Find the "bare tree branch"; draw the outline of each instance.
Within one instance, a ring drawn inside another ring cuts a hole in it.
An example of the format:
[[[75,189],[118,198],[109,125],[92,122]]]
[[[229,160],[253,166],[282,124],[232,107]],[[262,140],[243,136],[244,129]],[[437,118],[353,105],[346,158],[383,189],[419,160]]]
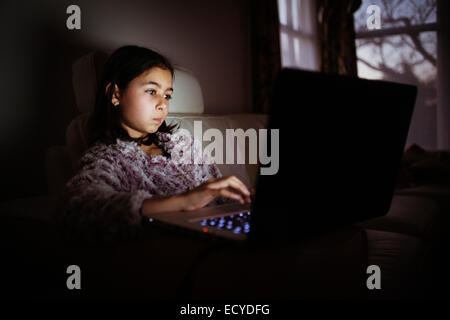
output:
[[[421,21],[419,21],[423,24],[427,22],[426,21],[431,14],[432,13],[436,10],[436,1],[433,1],[431,6],[427,6],[425,10],[426,10]],[[419,15],[422,12],[419,8]]]
[[[437,64],[437,62],[435,58],[430,54],[429,54],[423,46],[421,40],[420,42],[419,33],[414,33],[416,34],[408,34],[412,40],[418,52],[427,60],[433,65],[436,66]]]
[[[420,39],[420,33],[418,32],[409,32],[408,35],[410,37],[414,44],[417,51],[427,60],[435,66],[436,66],[437,62],[435,58],[429,53],[426,50],[423,46],[423,45]],[[410,20],[406,17],[397,17],[399,18],[387,20],[389,21],[387,22],[396,22],[400,21],[404,23],[408,27],[412,26],[411,25]]]
[[[432,65],[436,67],[436,53],[433,46],[436,46],[436,39],[426,37],[424,33],[426,31],[416,27],[434,21],[428,21],[436,9],[436,0],[378,0],[381,7],[382,19],[384,25],[392,26],[393,31],[397,26],[401,33],[389,35],[379,35],[372,37],[358,39],[357,46],[369,50],[364,58],[358,56],[358,60],[371,69],[382,73],[384,78],[390,79],[396,81],[410,82],[413,80],[417,83],[422,81],[421,75],[417,74],[416,67],[428,62]],[[361,19],[357,22],[362,25],[365,21],[364,9],[354,18]],[[377,58],[376,62],[370,60],[370,54]]]
[[[358,57],[359,62],[360,61],[370,68],[374,69],[375,70],[380,71],[379,67],[372,64],[365,60],[360,57]]]
[[[376,66],[361,58],[359,58],[357,59],[370,68],[374,70],[379,71],[382,73],[383,73],[384,77],[389,78],[398,79],[401,75],[399,72],[394,69],[390,68],[387,66],[383,64],[381,64],[378,66]]]

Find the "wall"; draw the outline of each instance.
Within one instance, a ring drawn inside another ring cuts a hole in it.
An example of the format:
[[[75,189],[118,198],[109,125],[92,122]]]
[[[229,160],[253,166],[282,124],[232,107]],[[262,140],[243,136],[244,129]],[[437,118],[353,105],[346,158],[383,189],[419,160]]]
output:
[[[155,49],[169,57],[174,64],[181,65],[193,71],[203,88],[206,113],[228,113],[251,112],[251,72],[250,21],[249,0],[210,1],[206,0],[184,1],[126,1],[110,0],[95,1],[79,0],[75,2],[46,0],[25,2],[5,1],[0,2],[0,37],[2,45],[0,56],[1,84],[2,91],[0,114],[2,178],[0,184],[0,200],[31,195],[45,194],[47,190],[44,168],[45,152],[48,146],[63,144],[65,130],[71,119],[78,114],[72,88],[72,64],[79,56],[97,49],[111,51],[124,44],[136,44]],[[81,30],[70,31],[66,27],[66,7],[76,3],[81,9]]]

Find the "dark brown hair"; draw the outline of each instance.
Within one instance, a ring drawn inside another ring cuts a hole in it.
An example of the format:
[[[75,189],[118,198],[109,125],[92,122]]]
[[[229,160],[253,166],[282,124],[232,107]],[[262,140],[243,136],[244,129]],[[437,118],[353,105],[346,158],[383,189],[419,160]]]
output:
[[[117,138],[127,141],[134,141],[139,144],[150,145],[156,141],[156,133],[152,133],[140,138],[132,138],[125,129],[121,126],[119,110],[111,102],[115,86],[116,84],[120,90],[125,89],[131,81],[153,67],[159,67],[170,71],[173,79],[174,77],[174,69],[169,60],[160,54],[152,50],[142,47],[129,45],[121,47],[114,51],[108,59],[105,64],[101,81],[98,87],[93,114],[89,120],[88,124],[90,132],[88,144],[89,142],[89,147],[98,141],[108,144],[114,144]],[[171,133],[176,129],[177,125],[167,125],[165,120],[159,128],[157,132],[166,132]],[[106,93],[106,86],[111,83]]]

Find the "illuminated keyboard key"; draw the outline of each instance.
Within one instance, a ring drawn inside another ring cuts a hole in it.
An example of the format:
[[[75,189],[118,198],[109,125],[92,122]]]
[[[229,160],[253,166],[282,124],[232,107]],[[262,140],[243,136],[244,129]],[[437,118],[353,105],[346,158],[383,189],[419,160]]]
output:
[[[241,227],[237,226],[239,227],[237,227],[233,230],[233,234],[234,232],[236,234],[241,232]]]

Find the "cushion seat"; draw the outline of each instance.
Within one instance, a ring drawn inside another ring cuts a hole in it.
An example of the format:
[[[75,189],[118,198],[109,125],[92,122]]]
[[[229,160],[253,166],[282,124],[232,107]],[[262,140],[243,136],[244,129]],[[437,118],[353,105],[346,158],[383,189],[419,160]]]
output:
[[[368,290],[368,299],[391,299],[414,298],[424,298],[427,293],[424,288],[428,282],[425,271],[426,267],[425,263],[427,256],[427,251],[426,247],[422,241],[415,237],[399,233],[366,229],[368,248],[368,265],[376,265],[380,268],[381,276],[381,290]]]
[[[427,241],[432,241],[440,237],[443,231],[441,228],[446,217],[446,213],[441,204],[438,200],[428,197],[421,197],[406,195],[400,195],[396,194],[393,198],[390,210],[385,216],[378,217],[356,224],[362,226],[368,229],[395,232],[417,237]]]

